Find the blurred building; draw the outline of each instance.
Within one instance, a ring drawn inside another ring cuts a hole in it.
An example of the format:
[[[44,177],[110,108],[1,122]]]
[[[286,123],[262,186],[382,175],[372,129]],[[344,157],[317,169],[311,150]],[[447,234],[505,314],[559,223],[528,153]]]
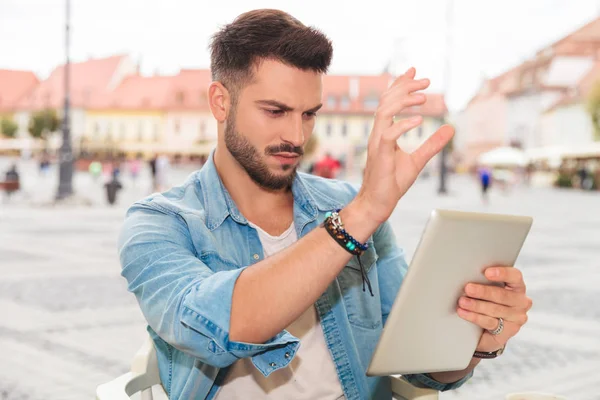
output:
[[[164,147],[173,153],[185,149],[196,154],[207,155],[214,146],[217,138],[217,124],[208,108],[207,90],[212,80],[210,71],[206,69],[184,69],[172,79],[172,83],[166,106],[165,129],[165,136]]]
[[[132,75],[125,78],[114,90],[95,100],[87,109],[85,124],[80,147],[91,152],[102,152],[106,151],[113,154],[124,152],[129,153],[150,153],[157,150],[164,138],[165,108],[170,86],[170,77],[157,76],[147,77]]]
[[[599,139],[594,134],[594,129],[590,115],[587,109],[587,100],[594,86],[600,82],[600,60],[598,60],[580,80],[557,101],[543,112],[541,119],[541,146],[544,148],[556,148],[574,146],[583,147]]]
[[[182,70],[179,74],[172,76],[156,76],[146,77],[137,75],[129,76],[114,90],[89,108],[84,137],[84,147],[90,151],[101,151],[108,148],[112,152],[123,152],[129,155],[139,154],[148,156],[155,153],[190,155],[207,155],[214,146],[216,138],[216,124],[209,111],[206,91],[211,81],[209,70]]]
[[[585,97],[599,77],[597,65],[600,60],[600,17],[563,38],[538,51],[532,58],[494,78],[484,81],[479,91],[469,102],[461,114],[461,148],[466,166],[474,165],[479,154],[500,146],[513,146],[542,154],[541,149],[574,144],[574,140],[583,145],[592,143],[594,138],[591,120],[585,111]]]
[[[328,152],[337,158],[345,161],[348,166],[362,168],[369,135],[373,126],[374,114],[378,106],[380,97],[395,78],[387,72],[380,75],[362,76],[328,75],[324,77],[323,86],[323,106],[319,113],[314,133],[319,139],[319,149],[316,156]],[[443,95],[439,94],[428,93],[427,102],[422,106],[413,107],[403,114],[396,116],[400,118],[418,114],[423,115],[424,119],[422,125],[402,136],[398,142],[401,147],[408,151],[413,151],[442,125],[447,110]]]
[[[217,142],[217,125],[208,107],[207,89],[212,79],[208,69],[183,69],[178,74],[169,76],[141,76],[135,63],[126,54],[100,59],[92,59],[71,65],[71,129],[74,150],[105,154],[149,155],[157,153],[188,155],[207,155]],[[315,129],[319,144],[317,156],[327,151],[345,161],[347,165],[360,167],[373,122],[373,116],[381,96],[394,79],[389,73],[370,76],[354,76],[326,75],[323,84],[323,104]],[[19,125],[19,136],[27,139],[29,120],[34,112],[47,109],[56,109],[61,119],[64,106],[64,65],[54,70],[46,80],[29,85],[14,103],[14,116]],[[429,94],[427,103],[420,107],[413,107],[401,117],[417,114],[424,115],[423,125],[403,136],[398,143],[408,151],[414,150],[441,125],[447,111],[443,96],[439,94]],[[55,149],[60,146],[61,137],[59,128],[49,139],[49,147]]]
[[[18,101],[35,89],[35,87],[40,83],[34,72],[26,71],[4,70],[0,68],[0,121],[5,119],[16,123],[15,113]],[[0,149],[11,147],[23,147],[23,143],[17,139],[8,139],[4,137],[1,131],[2,128],[0,124]]]
[[[120,85],[126,77],[136,73],[136,66],[127,55],[120,55],[107,58],[93,59],[77,63],[72,63],[70,67],[70,77],[71,131],[74,147],[77,151],[82,140],[86,135],[86,123],[88,111],[99,101],[103,99]],[[49,109],[56,110],[61,120],[64,109],[64,78],[65,70],[64,66],[59,66],[52,72],[48,78],[42,81],[30,92],[19,100],[15,106],[15,117],[19,127],[19,137],[25,138],[29,136],[28,127],[31,116],[33,112]],[[48,138],[50,148],[59,148],[61,141],[61,136],[55,131]]]

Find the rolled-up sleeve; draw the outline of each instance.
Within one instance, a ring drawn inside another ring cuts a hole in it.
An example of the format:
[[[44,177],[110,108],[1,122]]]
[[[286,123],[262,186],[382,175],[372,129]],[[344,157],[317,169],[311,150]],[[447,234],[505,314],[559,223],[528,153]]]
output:
[[[408,269],[403,250],[398,246],[396,238],[390,223],[385,221],[376,232],[374,236],[374,244],[379,258],[377,263],[378,279],[380,287],[380,293],[383,323],[385,324],[404,277]],[[435,380],[426,374],[413,374],[403,376],[412,384],[419,387],[427,387],[442,391],[450,390],[458,388],[472,376],[472,372],[460,380],[453,383],[442,383]]]
[[[204,363],[221,368],[228,366],[242,358],[251,358],[255,366],[266,376],[277,369],[285,367],[293,358],[299,348],[299,340],[287,331],[283,331],[264,343],[257,344],[229,341],[229,332],[233,288],[238,277],[246,267],[241,267],[235,270],[215,272],[198,258],[186,224],[180,215],[158,206],[138,203],[129,210],[119,237],[119,253],[122,269],[122,276],[126,278],[129,291],[134,293],[149,325],[162,339],[174,347],[194,356]]]

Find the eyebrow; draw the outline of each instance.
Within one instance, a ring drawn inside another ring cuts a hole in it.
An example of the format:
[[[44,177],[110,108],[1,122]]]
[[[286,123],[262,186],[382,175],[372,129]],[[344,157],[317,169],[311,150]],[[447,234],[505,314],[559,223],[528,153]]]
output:
[[[266,105],[276,107],[283,111],[289,112],[290,111],[294,111],[294,108],[275,100],[258,100],[254,102],[262,105]],[[318,111],[322,106],[322,103],[310,109],[305,111],[310,113]]]

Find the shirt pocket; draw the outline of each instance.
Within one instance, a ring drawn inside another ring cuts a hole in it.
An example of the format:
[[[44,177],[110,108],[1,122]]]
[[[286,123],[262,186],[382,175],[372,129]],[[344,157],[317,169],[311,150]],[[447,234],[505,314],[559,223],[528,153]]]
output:
[[[364,328],[379,328],[382,324],[381,306],[376,266],[376,262],[378,258],[371,242],[367,251],[363,253],[360,258],[364,268],[370,280],[373,292],[372,297],[365,283],[365,291],[363,291],[363,282],[358,257],[353,256],[338,276],[337,278],[342,294],[343,300],[347,313],[350,324]]]

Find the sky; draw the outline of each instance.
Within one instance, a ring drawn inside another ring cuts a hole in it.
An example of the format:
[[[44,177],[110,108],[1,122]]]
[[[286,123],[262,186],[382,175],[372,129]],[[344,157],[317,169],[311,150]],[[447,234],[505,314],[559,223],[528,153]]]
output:
[[[125,53],[141,64],[142,74],[174,74],[181,68],[207,68],[209,64],[208,42],[214,32],[243,12],[258,8],[277,8],[290,13],[304,23],[319,28],[333,41],[334,53],[330,74],[379,74],[390,64],[393,72],[401,73],[412,65],[417,69],[417,77],[431,78],[431,91],[445,92],[450,111],[459,111],[478,89],[483,79],[493,77],[533,56],[537,50],[557,40],[600,15],[600,0],[411,0],[328,1],[302,0],[227,0],[221,1],[183,0],[71,0],[71,60],[76,61]],[[65,59],[64,32],[66,0],[0,0],[0,68],[32,70],[43,79]]]

